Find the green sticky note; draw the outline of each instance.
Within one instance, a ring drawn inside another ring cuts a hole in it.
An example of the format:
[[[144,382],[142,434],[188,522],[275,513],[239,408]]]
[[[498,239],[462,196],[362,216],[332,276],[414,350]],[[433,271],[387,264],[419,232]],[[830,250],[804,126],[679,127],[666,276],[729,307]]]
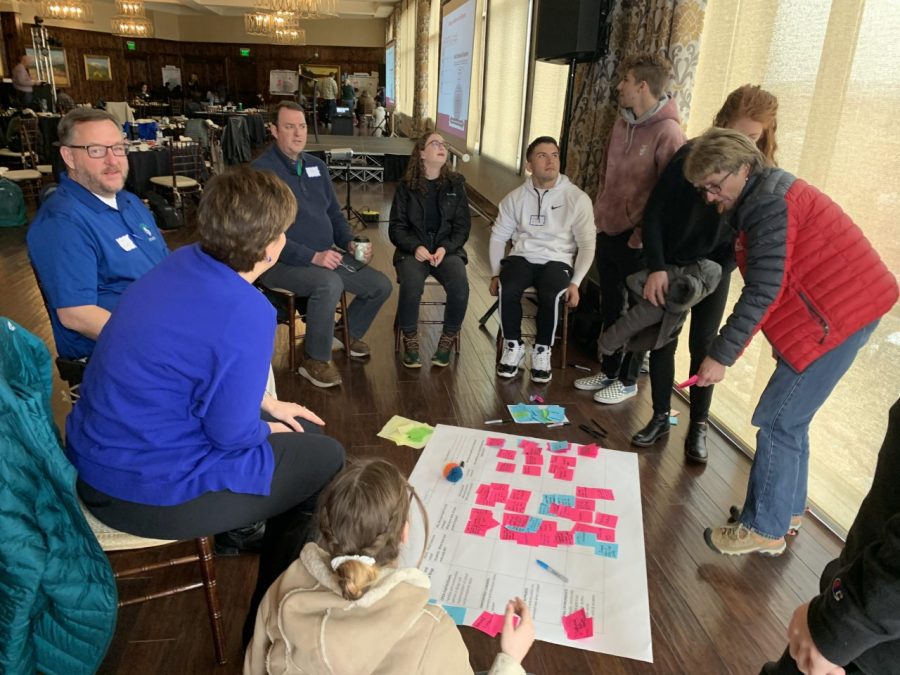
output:
[[[420,426],[412,429],[406,432],[407,438],[416,443],[420,443],[432,434],[433,430],[426,426]]]

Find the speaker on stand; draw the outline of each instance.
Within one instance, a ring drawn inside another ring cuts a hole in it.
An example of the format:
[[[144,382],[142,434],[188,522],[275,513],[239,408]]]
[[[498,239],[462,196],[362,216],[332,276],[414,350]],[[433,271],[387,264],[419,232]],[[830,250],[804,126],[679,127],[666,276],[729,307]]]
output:
[[[560,141],[560,158],[561,172],[565,172],[574,93],[575,70],[577,63],[592,62],[602,57],[608,52],[610,31],[609,19],[613,0],[541,0],[538,7],[535,55],[536,60],[568,65],[569,69],[563,118],[563,132]]]

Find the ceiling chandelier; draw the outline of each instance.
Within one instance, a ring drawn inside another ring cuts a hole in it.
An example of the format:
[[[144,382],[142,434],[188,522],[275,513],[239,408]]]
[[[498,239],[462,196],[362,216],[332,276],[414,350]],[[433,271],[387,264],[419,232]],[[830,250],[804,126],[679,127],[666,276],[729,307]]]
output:
[[[112,34],[124,37],[152,37],[154,30],[154,26],[151,20],[147,18],[144,4],[142,0],[116,0],[117,14],[111,18]]]
[[[303,28],[297,28],[293,28],[275,29],[274,34],[275,40],[277,44],[292,45],[306,45],[306,32]]]
[[[321,19],[338,17],[337,0],[256,0],[255,7],[262,10],[289,12],[297,15],[298,19]]]
[[[41,11],[42,17],[47,19],[77,21],[82,22],[93,22],[93,6],[83,0],[44,0],[41,4]]]
[[[282,11],[257,11],[245,15],[245,29],[248,34],[269,37],[277,37],[276,32],[293,29],[295,31],[300,30],[297,17],[295,13]]]

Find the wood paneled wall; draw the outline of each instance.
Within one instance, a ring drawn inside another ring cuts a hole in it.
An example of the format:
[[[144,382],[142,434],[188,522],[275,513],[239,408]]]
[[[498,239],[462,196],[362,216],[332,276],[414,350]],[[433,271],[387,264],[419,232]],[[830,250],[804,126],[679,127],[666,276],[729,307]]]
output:
[[[164,65],[180,66],[185,84],[193,72],[197,74],[203,87],[213,87],[221,82],[240,100],[249,102],[255,93],[263,93],[268,100],[269,71],[273,69],[296,69],[299,64],[339,65],[342,72],[377,72],[385,57],[383,48],[315,46],[295,46],[250,44],[251,57],[241,57],[238,44],[185,42],[157,39],[135,39],[136,51],[127,51],[125,38],[98,32],[54,27],[50,35],[65,48],[71,85],[66,89],[76,102],[95,102],[101,98],[108,100],[127,100],[133,89],[146,80],[153,89],[163,86],[161,70]],[[84,55],[109,56],[112,74],[112,82],[97,82],[85,80]],[[22,23],[19,44],[30,45],[31,24]]]

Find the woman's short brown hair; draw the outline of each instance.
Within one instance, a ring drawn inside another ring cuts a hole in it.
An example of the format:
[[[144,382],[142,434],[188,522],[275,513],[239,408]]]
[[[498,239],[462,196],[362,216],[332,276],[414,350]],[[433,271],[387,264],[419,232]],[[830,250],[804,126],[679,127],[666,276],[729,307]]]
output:
[[[684,175],[687,180],[695,185],[701,183],[711,175],[722,171],[736,172],[745,164],[749,166],[751,175],[760,172],[766,165],[766,159],[749,137],[735,130],[712,127],[699,137],[693,140],[684,165]]]
[[[286,184],[271,172],[239,167],[213,178],[206,187],[198,210],[198,232],[200,244],[205,252],[238,272],[249,272],[265,256],[265,248],[293,223],[297,210],[296,199]]]

